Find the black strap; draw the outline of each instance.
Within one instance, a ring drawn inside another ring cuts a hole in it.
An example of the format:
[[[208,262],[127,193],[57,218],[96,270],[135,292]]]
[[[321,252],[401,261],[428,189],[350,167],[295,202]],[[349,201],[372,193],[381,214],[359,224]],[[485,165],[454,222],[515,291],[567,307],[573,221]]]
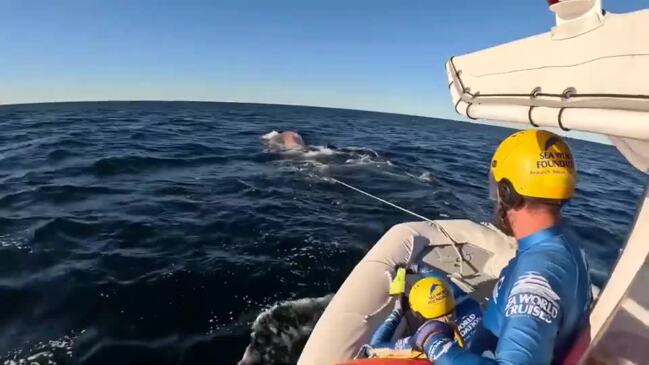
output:
[[[528,117],[529,123],[533,126],[538,128],[539,127],[532,119],[532,110],[536,107],[531,105],[528,111]]]
[[[459,98],[454,107],[454,108],[456,112],[456,113],[461,114],[459,110],[458,109],[459,104],[462,100],[463,99]]]
[[[472,120],[477,120],[477,118],[472,117],[469,112],[469,110],[473,103],[468,103],[466,108],[465,113],[468,118]]]
[[[571,130],[563,126],[562,119],[562,117],[564,110],[567,108],[563,107],[559,110],[558,119],[558,123],[560,128],[565,131],[569,131]]]

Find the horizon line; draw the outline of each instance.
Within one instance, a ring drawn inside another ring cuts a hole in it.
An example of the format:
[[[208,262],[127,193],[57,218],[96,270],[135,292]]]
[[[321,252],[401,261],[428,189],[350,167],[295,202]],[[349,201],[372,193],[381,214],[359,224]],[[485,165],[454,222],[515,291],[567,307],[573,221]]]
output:
[[[4,104],[0,102],[0,107],[9,106],[31,105],[48,104],[76,103],[129,102],[175,102],[198,103],[211,103],[234,104],[247,104],[273,106],[285,106],[330,109],[333,109],[388,114],[436,119],[442,119],[461,122],[465,121],[427,115],[401,112],[394,112],[372,109],[359,109],[347,107],[328,106],[320,105],[313,105],[282,103],[259,102],[251,101],[230,101],[208,100],[163,99],[134,99],[130,100],[124,99],[106,99],[104,100],[67,100],[45,101],[37,101],[19,102]]]
[[[243,101],[229,101],[207,100],[195,100],[173,99],[166,100],[162,99],[135,99],[131,100],[121,99],[107,99],[103,100],[70,100],[21,102],[5,104],[0,103],[0,108],[7,106],[36,105],[45,104],[80,103],[117,103],[121,102],[125,103],[132,102],[164,102],[171,103],[175,102],[180,103],[210,103],[233,104],[244,104],[270,106],[281,106],[311,108],[334,109],[347,111],[364,112],[368,112],[382,114],[387,114],[412,117],[432,119],[439,119],[456,122],[475,124],[490,125],[485,123],[478,123],[474,122],[429,115],[399,112],[371,109],[359,109],[347,107],[316,105],[295,104],[287,103],[278,103]],[[512,129],[515,128],[503,127],[501,128]]]
[[[280,106],[310,108],[331,109],[336,109],[345,111],[364,112],[411,117],[443,120],[468,124],[476,124],[513,130],[522,129],[517,126],[508,126],[509,122],[502,121],[481,120],[477,121],[447,118],[443,117],[410,113],[383,111],[385,110],[358,109],[343,107],[316,105],[310,105],[283,103],[253,102],[245,101],[229,101],[207,100],[194,100],[172,99],[167,100],[159,99],[135,99],[131,100],[115,99],[107,99],[103,100],[68,100],[46,101],[23,102],[4,104],[0,104],[0,108],[5,107],[50,104],[79,103],[117,103],[146,102],[186,103],[209,103],[232,104],[243,104],[269,106]],[[601,144],[611,144],[610,142],[585,138],[580,138],[577,136],[564,135],[564,137]],[[593,134],[596,135],[606,137],[605,135]],[[584,133],[594,134],[590,132],[580,132]],[[506,125],[500,125],[501,122]]]

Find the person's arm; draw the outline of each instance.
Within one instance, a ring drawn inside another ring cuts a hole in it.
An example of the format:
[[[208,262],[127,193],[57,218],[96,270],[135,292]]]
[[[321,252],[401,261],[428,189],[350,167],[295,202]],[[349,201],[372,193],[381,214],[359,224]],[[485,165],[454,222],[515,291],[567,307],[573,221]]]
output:
[[[395,301],[395,306],[393,310],[384,322],[376,329],[370,341],[369,345],[374,348],[394,348],[395,343],[391,341],[394,334],[400,323],[403,316],[403,302],[404,298],[402,294]]]
[[[494,360],[480,356],[460,347],[454,343],[447,330],[437,323],[430,324],[427,329],[432,335],[426,335],[426,325],[422,326],[423,333],[415,335],[415,345],[423,348],[429,359],[434,360],[436,365],[492,365],[496,364],[527,365],[549,365],[552,360],[557,335],[562,315],[560,298],[556,293],[562,268],[547,257],[537,257],[540,255],[532,255],[523,262],[519,261],[511,273],[513,286],[500,294],[508,298],[503,313],[498,313],[503,319],[503,327],[499,336]]]

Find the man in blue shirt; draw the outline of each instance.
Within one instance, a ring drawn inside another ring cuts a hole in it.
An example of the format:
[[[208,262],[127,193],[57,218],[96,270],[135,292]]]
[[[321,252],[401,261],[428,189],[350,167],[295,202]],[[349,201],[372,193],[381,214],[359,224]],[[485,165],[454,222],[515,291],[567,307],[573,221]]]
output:
[[[490,179],[497,210],[496,219],[500,229],[518,240],[517,254],[502,271],[487,306],[483,321],[469,348],[462,348],[453,342],[452,328],[442,322],[429,321],[422,325],[414,336],[415,348],[421,349],[437,365],[461,364],[465,365],[494,364],[545,365],[558,362],[565,356],[587,319],[588,311],[592,299],[587,264],[578,241],[561,222],[560,210],[563,204],[574,195],[576,175],[572,154],[568,146],[558,135],[542,130],[528,130],[515,133],[504,140],[497,149],[492,159]]]

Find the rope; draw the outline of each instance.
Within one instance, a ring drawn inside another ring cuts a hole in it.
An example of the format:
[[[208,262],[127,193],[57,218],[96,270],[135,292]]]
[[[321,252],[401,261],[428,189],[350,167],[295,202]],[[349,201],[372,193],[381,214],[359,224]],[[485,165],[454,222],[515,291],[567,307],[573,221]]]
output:
[[[428,218],[402,207],[367,192],[337,179],[332,177],[327,178],[337,183],[385,204],[402,211],[413,216],[423,220],[429,223],[435,227],[450,241],[452,246],[458,257],[460,268],[459,274],[461,278],[463,275],[463,267],[464,260],[462,255],[457,246],[458,242],[455,241],[450,235],[441,225],[434,221]]]

